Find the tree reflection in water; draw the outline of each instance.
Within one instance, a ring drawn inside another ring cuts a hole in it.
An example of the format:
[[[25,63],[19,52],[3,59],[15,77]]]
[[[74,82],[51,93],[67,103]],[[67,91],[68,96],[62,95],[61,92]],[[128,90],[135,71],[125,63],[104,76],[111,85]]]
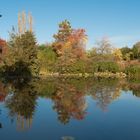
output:
[[[4,102],[6,97],[8,94],[8,90],[7,90],[5,85],[1,82],[0,83],[0,103]],[[1,122],[0,123],[0,128],[3,128],[3,126]],[[2,112],[2,111],[1,109],[0,112],[0,116]]]
[[[9,115],[13,118],[14,117],[16,118],[17,124],[17,128],[18,130],[22,130],[30,128],[32,123],[32,118],[35,110],[37,95],[37,93],[34,86],[34,82],[22,82],[20,83],[16,81],[13,81],[15,82],[9,84],[10,89],[9,93],[10,93],[6,100],[6,106],[10,111]]]
[[[90,94],[93,98],[93,99],[97,101],[97,106],[98,106],[104,111],[106,111],[108,106],[112,101],[117,99],[120,96],[121,92],[121,87],[120,83],[116,80],[115,79],[109,80],[102,79],[97,81],[95,82],[97,83],[94,83],[93,87],[90,88]]]
[[[85,93],[82,91],[77,90],[75,86],[67,84],[68,83],[60,83],[62,84],[58,84],[57,87],[56,93],[53,95],[52,99],[54,103],[53,109],[58,113],[58,119],[64,124],[68,123],[71,117],[72,117],[78,120],[82,120],[85,117],[86,111],[87,106],[85,98]]]
[[[0,96],[3,95],[6,97],[6,106],[9,110],[9,115],[10,115],[12,119],[16,119],[17,123],[17,127],[19,130],[23,130],[31,127],[32,121],[36,107],[38,97],[41,97],[51,99],[53,103],[52,108],[56,111],[58,116],[58,120],[63,124],[67,124],[72,118],[74,119],[81,120],[85,118],[87,113],[87,109],[88,105],[86,101],[86,96],[90,96],[97,102],[97,106],[98,106],[104,111],[108,110],[107,109],[109,104],[120,97],[121,93],[121,90],[131,90],[135,96],[140,96],[140,90],[139,92],[140,84],[136,82],[134,83],[124,80],[119,81],[114,79],[105,80],[105,79],[100,80],[86,79],[80,79],[82,80],[76,79],[45,79],[47,80],[39,79],[33,80],[35,79],[24,82],[26,81],[19,80],[15,81],[15,80],[6,84],[6,88],[1,82],[0,85]],[[3,124],[0,124],[1,128]]]

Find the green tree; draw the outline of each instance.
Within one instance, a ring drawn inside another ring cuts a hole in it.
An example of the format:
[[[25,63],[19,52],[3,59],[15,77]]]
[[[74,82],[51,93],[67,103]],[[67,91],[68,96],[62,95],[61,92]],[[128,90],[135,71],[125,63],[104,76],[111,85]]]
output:
[[[132,49],[127,47],[128,46],[124,47],[120,49],[122,54],[123,60],[128,60],[133,59],[133,56]]]
[[[54,37],[55,38],[55,42],[66,42],[69,36],[71,35],[72,29],[70,22],[67,20],[62,21],[59,25],[59,29],[57,34],[54,34],[53,38]]]
[[[133,53],[135,59],[140,59],[140,42],[137,42],[133,47],[132,49]]]
[[[50,45],[42,45],[38,47],[38,58],[40,66],[40,72],[46,72],[44,73],[50,72],[54,72],[55,70],[55,65],[57,58],[56,54],[53,50],[52,46]]]
[[[72,28],[69,21],[67,20],[63,20],[65,21],[62,21],[59,25],[58,33],[53,36],[55,40],[53,44],[53,48],[59,57],[62,53],[64,48],[64,44],[68,41],[68,39],[72,32]]]
[[[35,75],[34,76],[38,74],[38,68],[37,51],[37,45],[35,36],[32,32],[26,31],[25,33],[20,35],[13,32],[12,33],[10,37],[11,37],[9,42],[8,43],[8,51],[6,56],[5,54],[4,63],[4,70],[6,74],[7,69],[9,73],[13,72],[16,74],[14,75],[19,75],[20,72],[22,75],[22,71],[24,73],[23,69],[24,70],[28,70],[31,74],[31,75]],[[22,65],[23,64],[25,65]]]

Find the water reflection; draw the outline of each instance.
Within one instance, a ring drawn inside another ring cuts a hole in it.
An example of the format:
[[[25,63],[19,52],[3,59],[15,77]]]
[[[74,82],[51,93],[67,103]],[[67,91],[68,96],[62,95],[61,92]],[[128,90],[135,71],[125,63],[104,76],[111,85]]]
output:
[[[62,140],[75,140],[74,137],[68,136],[64,136],[63,135]]]
[[[86,111],[87,106],[85,98],[84,93],[76,88],[74,85],[66,83],[59,83],[61,84],[57,84],[57,89],[56,91],[51,98],[52,99],[54,103],[53,108],[57,113],[58,114],[58,118],[60,121],[61,122],[65,124],[69,122],[70,118],[72,117],[79,120],[83,119],[85,117]]]
[[[6,97],[8,93],[8,92],[5,85],[1,82],[0,83],[0,102],[4,102]]]
[[[18,130],[22,130],[30,128],[32,123],[32,120],[34,113],[35,110],[37,97],[38,97],[37,92],[35,89],[34,81],[22,82],[21,81],[19,82],[16,81],[8,83],[7,88],[9,89],[5,103],[7,108],[9,109],[9,117],[10,115],[12,122],[15,118],[17,123],[17,128]]]
[[[82,120],[86,117],[87,113],[88,104],[86,100],[86,96],[91,96],[95,100],[98,107],[103,111],[107,111],[108,105],[115,100],[117,100],[121,95],[122,90],[126,91],[131,90],[135,96],[140,97],[140,83],[136,81],[132,83],[132,82],[124,80],[119,81],[114,79],[110,80],[106,80],[80,79],[82,80],[76,79],[68,79],[70,80],[64,79],[34,79],[28,82],[18,81],[14,81],[6,83],[7,84],[0,83],[0,103],[5,101],[5,105],[8,109],[11,120],[16,121],[18,130],[25,130],[30,128],[32,124],[33,117],[37,106],[37,99],[40,97],[51,99],[53,103],[52,108],[57,114],[58,120],[63,124],[69,123],[72,118],[78,120]],[[2,128],[2,124],[0,122],[0,128]]]
[[[108,106],[112,101],[117,99],[120,96],[121,92],[121,87],[122,87],[121,83],[116,80],[99,80],[99,81],[94,83],[94,84],[90,89],[90,95],[91,95],[93,99],[97,101],[97,106],[101,108],[104,111],[106,111]]]

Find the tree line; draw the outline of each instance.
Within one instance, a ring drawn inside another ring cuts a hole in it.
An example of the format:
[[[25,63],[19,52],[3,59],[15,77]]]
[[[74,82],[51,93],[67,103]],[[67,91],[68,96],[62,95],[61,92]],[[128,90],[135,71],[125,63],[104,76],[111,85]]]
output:
[[[24,12],[19,14],[18,21],[18,32],[13,28],[10,34],[10,38],[6,46],[7,50],[5,54],[1,56],[0,70],[2,75],[9,76],[19,76],[24,75],[25,77],[43,75],[59,75],[82,76],[88,76],[111,77],[116,77],[116,76],[120,77],[124,76],[133,77],[133,76],[140,77],[140,42],[136,43],[132,48],[127,47],[119,48],[114,47],[111,43],[108,38],[104,38],[97,42],[93,48],[89,50],[86,49],[86,45],[88,38],[87,34],[85,29],[74,29],[69,21],[65,20],[60,23],[58,28],[58,32],[53,35],[54,41],[47,44],[39,45],[36,38],[32,28],[32,18],[31,13],[27,16]]]

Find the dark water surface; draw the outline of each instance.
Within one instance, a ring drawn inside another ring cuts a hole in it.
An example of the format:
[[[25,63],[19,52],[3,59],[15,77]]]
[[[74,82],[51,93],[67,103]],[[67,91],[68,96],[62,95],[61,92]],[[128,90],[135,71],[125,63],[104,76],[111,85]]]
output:
[[[7,83],[0,82],[0,140],[140,140],[140,82],[136,81],[116,80],[95,80],[91,79],[85,80],[86,79],[76,80],[72,79],[66,80],[50,79],[48,80],[33,80],[27,83],[21,83],[14,81]]]

